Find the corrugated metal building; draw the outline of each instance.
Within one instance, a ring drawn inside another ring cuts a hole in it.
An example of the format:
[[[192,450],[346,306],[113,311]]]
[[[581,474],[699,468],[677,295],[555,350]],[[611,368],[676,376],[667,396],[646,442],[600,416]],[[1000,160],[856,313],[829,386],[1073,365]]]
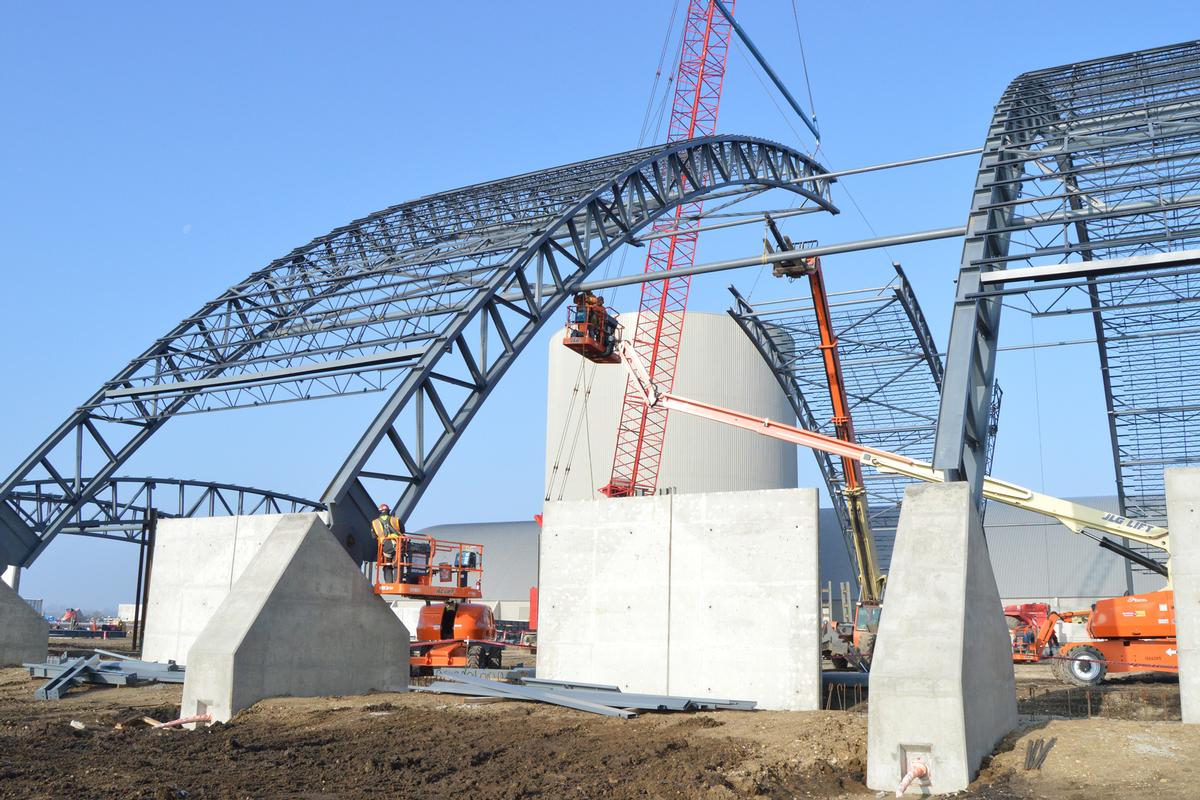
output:
[[[991,502],[985,516],[985,529],[996,579],[1003,603],[1047,602],[1059,610],[1085,609],[1097,599],[1122,595],[1127,591],[1138,593],[1161,589],[1165,579],[1130,567],[1127,561],[1098,547],[1092,539],[1074,534],[1056,521],[1031,512]],[[435,526],[422,532],[437,537],[483,543],[485,556],[484,599],[510,605],[528,602],[528,589],[537,584],[538,526],[532,521],[523,521]],[[820,581],[832,586],[835,617],[839,615],[839,584],[857,585],[834,509],[820,509]],[[1117,510],[1116,497],[1081,497],[1074,501],[1105,510]]]
[[[1121,595],[1128,591],[1138,593],[1161,589],[1165,582],[1164,578],[1131,567],[1130,562],[1098,547],[1093,539],[1073,533],[1056,520],[1028,511],[992,502],[987,507],[984,527],[999,592],[1005,603],[1048,602],[1055,608],[1066,610],[1087,608],[1096,599]],[[821,509],[821,580],[832,582],[836,598],[838,582],[855,582],[853,568],[840,543],[836,517],[831,509]],[[1076,502],[1104,510],[1117,511],[1117,499],[1112,496],[1071,498]]]

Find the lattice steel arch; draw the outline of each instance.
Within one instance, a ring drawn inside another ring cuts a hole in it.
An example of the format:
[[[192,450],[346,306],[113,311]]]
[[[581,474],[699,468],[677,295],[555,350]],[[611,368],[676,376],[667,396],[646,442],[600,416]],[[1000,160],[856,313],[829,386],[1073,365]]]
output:
[[[857,441],[863,444],[925,460],[930,458],[944,366],[923,313],[903,269],[895,264],[896,277],[884,286],[830,294],[829,304]],[[820,337],[810,296],[752,304],[731,287],[735,305],[728,311],[764,357],[796,413],[802,427],[835,436],[832,403],[820,351]],[[863,472],[871,525],[882,570],[887,571],[904,488],[914,481],[897,475],[867,470]],[[845,478],[840,460],[814,451],[842,530],[852,564],[855,558],[844,494]]]
[[[271,491],[225,483],[169,478],[120,476],[110,479],[102,492],[91,498],[69,524],[60,529],[58,533],[137,543],[151,512],[162,518],[181,518],[310,512],[325,511],[324,505],[316,501]],[[19,484],[12,493],[13,500],[22,505],[23,517],[34,520],[34,531],[45,531],[56,507],[63,502],[57,482],[45,480]]]
[[[322,496],[344,541],[374,509],[368,483],[406,518],[480,406],[530,339],[593,269],[665,211],[702,197],[751,194],[777,187],[797,193],[808,210],[836,213],[821,166],[792,148],[752,137],[716,136],[636,150],[446,192],[388,208],[329,233],[275,261],[207,304],[155,343],[97,391],[0,485],[0,561],[28,566],[51,540],[169,418],[181,414],[375,391],[391,391],[387,400]],[[39,533],[12,495],[17,485],[32,480],[52,480],[62,492]]]
[[[1195,41],[1026,73],[1016,78],[1001,97],[989,128],[976,185],[961,264],[946,365],[946,380],[939,416],[934,463],[952,479],[970,480],[978,499],[985,455],[988,391],[993,379],[1002,297],[1027,290],[1013,288],[1022,276],[1073,278],[1057,290],[1081,290],[1094,297],[1106,262],[1131,259],[1121,270],[1145,270],[1146,280],[1154,281],[1154,257],[1200,246],[1200,42]],[[1115,423],[1105,330],[1097,322],[1110,418]]]

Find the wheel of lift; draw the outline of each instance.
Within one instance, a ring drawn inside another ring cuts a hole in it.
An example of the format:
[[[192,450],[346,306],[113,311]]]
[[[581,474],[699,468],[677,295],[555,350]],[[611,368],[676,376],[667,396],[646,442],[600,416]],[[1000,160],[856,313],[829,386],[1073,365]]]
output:
[[[466,665],[469,668],[483,668],[484,650],[483,645],[477,644],[473,644],[468,647]]]
[[[1063,670],[1068,682],[1078,686],[1094,686],[1099,684],[1104,678],[1107,672],[1107,667],[1104,656],[1097,648],[1086,645],[1081,645],[1070,650],[1067,655]]]

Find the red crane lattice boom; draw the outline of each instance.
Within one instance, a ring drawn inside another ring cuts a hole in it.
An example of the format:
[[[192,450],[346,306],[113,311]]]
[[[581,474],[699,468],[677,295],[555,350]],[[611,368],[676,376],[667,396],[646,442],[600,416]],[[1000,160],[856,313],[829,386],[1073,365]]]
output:
[[[714,134],[732,29],[711,0],[689,0],[668,133],[668,143]],[[626,387],[618,427],[614,461],[610,482],[599,491],[611,497],[651,494],[656,490],[667,425],[667,409],[645,405],[634,382],[629,381]],[[684,276],[643,283],[640,303],[631,343],[648,367],[651,379],[667,393],[673,389],[691,277]],[[669,271],[694,264],[701,202],[679,205],[674,213],[654,223],[653,232],[678,231],[675,235],[649,240],[645,273]]]

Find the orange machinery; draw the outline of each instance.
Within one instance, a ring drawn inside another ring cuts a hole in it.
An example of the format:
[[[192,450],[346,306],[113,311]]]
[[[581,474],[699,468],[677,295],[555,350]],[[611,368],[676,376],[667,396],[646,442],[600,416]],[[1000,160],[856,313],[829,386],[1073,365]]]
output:
[[[496,641],[496,623],[491,609],[486,605],[464,601],[480,598],[483,557],[483,545],[440,540],[428,536],[403,534],[390,537],[396,545],[390,557],[385,554],[384,539],[378,542],[374,581],[376,594],[426,600],[426,605],[421,609],[410,664],[419,673],[430,673],[434,667],[499,667],[503,645]]]
[[[874,538],[869,522],[869,513],[861,461],[845,453],[841,456],[843,477],[842,495],[846,505],[852,543],[855,554],[859,592],[850,642],[860,660],[869,664],[878,627],[886,578],[881,571]],[[780,262],[775,268],[775,275],[793,278],[806,277],[809,283],[819,338],[819,345],[831,403],[832,419],[836,438],[852,444],[856,442],[850,399],[845,385],[838,347],[819,258],[813,257]],[[770,214],[764,214],[766,224],[779,250],[797,250],[792,239],[781,232]],[[814,247],[817,243],[813,241],[804,243],[803,248]],[[764,240],[765,249],[772,251],[771,243]]]
[[[1080,685],[1098,684],[1108,672],[1164,671],[1178,673],[1178,662],[1173,593],[1168,584],[1163,590],[1096,601],[1090,612],[1072,612],[1070,618],[1088,617],[1088,632],[1095,640],[1064,645],[1055,660],[1056,672],[1063,680]],[[945,481],[945,473],[924,462],[770,420],[660,391],[650,378],[643,362],[629,342],[617,341],[615,349],[648,406],[660,404],[670,410],[732,426],[843,457],[850,457],[878,470],[934,483]],[[1040,493],[990,476],[983,477],[983,497],[1055,518],[1076,534],[1090,530],[1107,535],[1097,539],[1100,546],[1157,572],[1169,579],[1169,563],[1164,565],[1107,537],[1122,537],[1155,548],[1170,557],[1169,531],[1165,528]],[[1039,629],[1039,637],[1048,642],[1055,622],[1068,617],[1052,613]],[[1043,646],[1036,639],[1030,646],[1039,657]]]
[[[1035,663],[1050,658],[1057,677],[1066,682],[1081,686],[1099,684],[1107,674],[1152,671],[1178,673],[1178,657],[1173,590],[1160,591],[1098,600],[1089,611],[1051,612],[1039,624],[1014,631],[1014,661]],[[1059,622],[1085,621],[1091,641],[1071,642],[1055,650],[1056,633],[1055,624]]]
[[[609,313],[600,297],[590,292],[582,291],[575,295],[574,304],[568,311],[567,333],[562,344],[595,363],[620,363],[620,357],[615,351],[615,344],[618,339],[619,323],[615,317]]]

